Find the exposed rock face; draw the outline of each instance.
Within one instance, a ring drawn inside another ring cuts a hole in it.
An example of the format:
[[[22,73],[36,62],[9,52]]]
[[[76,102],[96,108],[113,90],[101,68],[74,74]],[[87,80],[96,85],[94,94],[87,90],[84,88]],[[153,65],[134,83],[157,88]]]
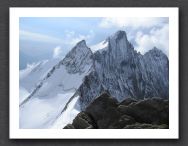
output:
[[[127,98],[121,102],[120,105],[123,105],[128,106],[129,104],[137,102],[137,100],[133,98]]]
[[[168,101],[161,98],[152,98],[144,100],[139,100],[137,101],[133,99],[126,99],[122,102],[119,105],[117,99],[112,97],[107,93],[103,93],[102,95],[98,97],[87,107],[85,111],[80,113],[76,117],[73,121],[72,126],[68,125],[64,128],[70,128],[74,127],[77,129],[95,128],[98,129],[123,129],[121,128],[130,129],[161,129],[168,128],[168,123],[169,119],[168,114]]]
[[[72,73],[76,73],[79,72],[80,74],[84,72],[85,71],[84,68],[88,65],[89,67],[92,63],[93,65],[92,55],[93,55],[91,51],[87,46],[85,40],[83,40],[78,43],[77,44],[65,57],[62,62],[66,67],[67,71],[72,74]]]
[[[77,116],[73,121],[73,124],[76,129],[89,129],[96,128],[96,125],[93,121],[89,115],[83,112],[80,112]]]
[[[147,95],[146,97],[150,97],[152,95],[153,97],[157,97],[168,98],[169,94],[169,62],[167,56],[160,50],[155,47],[154,48],[145,54],[144,55],[145,69],[144,69],[146,73],[148,87],[146,91]]]
[[[166,123],[166,125],[169,121],[169,116],[168,118],[169,110],[168,102],[165,101],[160,98],[152,98],[150,99],[142,100],[128,105],[128,106],[123,105],[119,105],[118,108],[119,111],[124,114],[128,115],[132,117],[137,121],[143,123],[143,122],[147,123],[156,124],[161,124]]]
[[[90,106],[87,107],[85,111],[87,114],[91,116],[96,123],[98,128],[108,128],[111,124],[115,122],[116,119],[120,117],[120,113],[116,110],[117,106],[117,102],[118,103],[116,99],[111,97],[107,94],[103,94],[98,98],[91,103]]]
[[[120,102],[126,98],[130,97],[133,98],[141,99],[155,97],[168,98],[168,77],[169,75],[168,70],[169,64],[167,56],[161,51],[155,47],[144,55],[142,55],[134,50],[133,46],[128,42],[126,34],[124,31],[118,31],[112,36],[111,36],[106,40],[108,45],[103,49],[96,51],[93,55],[94,64],[94,68],[92,72],[85,78],[85,80],[78,90],[80,94],[80,102],[82,110],[83,110],[98,96],[104,91],[107,91]]]

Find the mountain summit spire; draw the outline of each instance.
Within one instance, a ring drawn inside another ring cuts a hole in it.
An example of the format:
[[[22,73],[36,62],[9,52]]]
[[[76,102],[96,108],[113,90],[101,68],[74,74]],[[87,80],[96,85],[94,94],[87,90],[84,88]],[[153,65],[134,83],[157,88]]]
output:
[[[79,41],[76,45],[77,46],[81,46],[79,47],[83,46],[82,47],[88,46],[86,44],[86,41],[84,40]]]
[[[119,30],[113,34],[110,38],[113,39],[119,40],[123,38],[125,38],[127,41],[127,36],[126,32],[122,30]]]

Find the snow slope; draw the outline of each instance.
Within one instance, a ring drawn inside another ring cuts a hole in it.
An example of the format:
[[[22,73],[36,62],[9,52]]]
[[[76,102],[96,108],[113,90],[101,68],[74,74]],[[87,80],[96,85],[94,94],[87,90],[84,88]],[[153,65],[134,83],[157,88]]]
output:
[[[19,76],[20,76],[19,78],[20,86],[30,93],[36,88],[38,82],[40,82],[46,75],[50,69],[60,61],[60,59],[53,59],[49,60],[46,60],[39,62],[28,65],[27,65],[26,69],[22,70],[20,70]]]
[[[58,113],[60,113],[61,112],[68,101],[72,96],[73,96],[74,92],[73,90],[72,92],[64,93],[63,92],[56,95],[57,96],[42,98],[37,98],[37,97],[30,99],[30,101],[26,103],[22,106],[20,108],[20,128],[33,129],[50,128],[54,121],[55,120],[56,120]]]
[[[51,128],[55,129],[64,128],[67,124],[71,123],[76,116],[80,111],[79,103],[78,102],[79,96],[77,96],[73,98],[68,105],[64,112],[62,112],[62,113],[57,119],[54,123]]]
[[[32,92],[20,105],[20,128],[50,128],[57,119],[64,109],[67,103],[75,93],[78,88],[82,83],[84,78],[90,71],[92,67],[93,63],[91,57],[92,53],[90,49],[86,45],[85,41],[81,41],[66,55],[64,59],[51,68]],[[64,124],[66,124],[72,121],[68,121]],[[70,120],[74,118],[73,116]]]
[[[108,45],[108,41],[106,40],[103,41],[97,44],[90,47],[90,48],[93,53],[97,51],[101,51],[107,49]]]
[[[19,97],[19,103],[22,103],[30,94],[26,89],[20,86],[19,89],[19,95],[20,99]]]
[[[46,60],[39,62],[31,64],[28,64],[26,68],[22,70],[20,70],[19,75],[19,94],[20,98],[19,103],[22,103],[31,93],[37,86],[41,80],[45,77],[49,70],[61,60],[59,59],[52,59],[50,60]]]

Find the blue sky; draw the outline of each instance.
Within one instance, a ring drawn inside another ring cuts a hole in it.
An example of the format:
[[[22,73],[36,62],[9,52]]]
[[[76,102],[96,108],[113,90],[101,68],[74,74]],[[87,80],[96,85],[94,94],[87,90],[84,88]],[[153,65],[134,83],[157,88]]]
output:
[[[136,50],[143,54],[155,46],[162,50],[166,54],[168,55],[168,48],[169,30],[168,18],[161,17],[137,18],[133,18],[129,17],[123,18],[89,17],[51,17],[21,17],[20,20],[20,58],[20,69],[26,68],[26,64],[39,61],[45,59],[49,59],[59,57],[63,58],[63,57],[75,44],[81,40],[86,40],[87,45],[90,46],[94,45],[102,41],[114,33],[119,30],[125,30],[128,36],[128,40],[132,43]]]

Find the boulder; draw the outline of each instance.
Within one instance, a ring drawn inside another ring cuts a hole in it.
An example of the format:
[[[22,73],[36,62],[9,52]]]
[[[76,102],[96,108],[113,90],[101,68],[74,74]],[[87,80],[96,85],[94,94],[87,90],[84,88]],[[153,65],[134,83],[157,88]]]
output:
[[[137,102],[137,100],[133,98],[126,98],[126,99],[119,103],[119,105],[123,105],[128,106],[129,104]]]
[[[97,98],[86,108],[85,112],[93,118],[96,123],[98,127],[98,128],[105,129],[107,128],[118,119],[119,119],[121,115],[120,114],[117,110],[118,102],[115,98],[111,97],[109,94],[105,93],[103,94]]]
[[[136,122],[135,119],[127,115],[122,115],[116,122],[111,124],[109,127],[109,129],[121,129],[125,127],[127,125],[134,124]]]
[[[163,99],[157,98],[152,98],[150,99],[142,100],[131,104],[127,106],[123,105],[119,105],[117,110],[123,114],[124,114],[128,115],[132,117],[137,121],[141,123],[159,124],[168,124],[169,120],[169,115],[168,117],[169,111],[169,109],[168,102],[164,101]]]
[[[105,92],[94,100],[86,109],[86,110],[79,113],[74,119],[72,124],[68,124],[65,128],[66,129],[76,128],[77,129],[123,129],[121,128],[128,129],[164,129],[168,128],[169,122],[169,104],[168,100],[166,100],[159,98],[151,98],[142,100],[126,99],[120,103],[114,98],[109,95],[109,94]]]
[[[96,128],[94,123],[92,119],[84,112],[80,112],[82,113],[79,113],[73,121],[72,125],[77,129],[91,129],[95,127]]]

